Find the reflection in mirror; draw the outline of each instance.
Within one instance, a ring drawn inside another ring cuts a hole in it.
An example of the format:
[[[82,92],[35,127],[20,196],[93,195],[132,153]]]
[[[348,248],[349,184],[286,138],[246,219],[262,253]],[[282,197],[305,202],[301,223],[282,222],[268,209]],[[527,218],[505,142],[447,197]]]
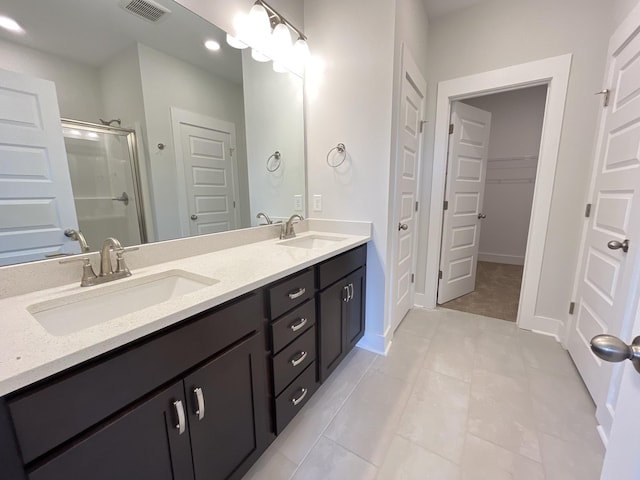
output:
[[[225,33],[171,0],[157,0],[156,18],[142,18],[128,10],[126,1],[47,0],[3,0],[1,13],[16,20],[25,32],[0,32],[0,266],[81,252],[79,243],[64,235],[65,229],[81,230],[93,251],[99,250],[105,236],[116,236],[124,246],[257,225],[256,214],[262,210],[274,219],[288,218],[293,212],[304,213],[305,177],[301,78],[289,73],[275,73],[269,63],[261,64],[225,43]],[[278,168],[269,173],[268,158],[276,151],[282,152]]]

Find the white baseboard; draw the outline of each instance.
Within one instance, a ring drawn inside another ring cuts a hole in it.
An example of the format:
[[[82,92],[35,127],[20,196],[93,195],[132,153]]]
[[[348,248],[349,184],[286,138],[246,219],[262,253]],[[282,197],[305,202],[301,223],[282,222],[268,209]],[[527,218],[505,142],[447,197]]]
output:
[[[380,355],[386,355],[388,348],[390,347],[391,341],[387,339],[385,335],[372,334],[365,332],[365,334],[361,340],[357,344],[357,346],[364,349]]]
[[[484,253],[480,252],[478,255],[478,260],[487,262],[507,264],[514,265],[524,265],[524,256],[509,255],[490,253]]]

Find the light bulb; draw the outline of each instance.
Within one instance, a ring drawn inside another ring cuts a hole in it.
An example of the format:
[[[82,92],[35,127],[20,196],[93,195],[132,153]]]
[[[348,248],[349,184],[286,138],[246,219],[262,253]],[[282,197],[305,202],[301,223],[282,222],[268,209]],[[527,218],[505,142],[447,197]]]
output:
[[[274,60],[278,60],[280,62],[287,62],[292,47],[290,29],[283,23],[279,23],[274,29],[272,35],[272,52],[274,56]]]
[[[207,49],[211,51],[219,51],[221,48],[221,46],[217,41],[213,40],[207,40],[204,44]]]
[[[265,8],[259,4],[255,4],[250,10],[247,23],[247,35],[251,35],[253,41],[259,43],[269,38],[271,31],[271,26],[269,16]]]
[[[13,19],[9,17],[4,16],[0,16],[0,27],[5,29],[14,33],[25,33],[24,29]]]
[[[293,55],[296,61],[301,65],[305,65],[308,60],[310,56],[310,50],[306,40],[300,37],[295,43],[293,47]]]
[[[261,62],[266,62],[270,60],[270,58],[254,48],[253,47],[251,54],[252,58],[256,61]]]

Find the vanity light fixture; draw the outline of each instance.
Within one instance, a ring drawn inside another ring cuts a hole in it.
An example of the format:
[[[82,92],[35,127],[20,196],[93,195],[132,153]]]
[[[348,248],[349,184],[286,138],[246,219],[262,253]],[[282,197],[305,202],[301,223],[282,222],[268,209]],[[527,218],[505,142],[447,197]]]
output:
[[[252,58],[257,61],[264,62],[270,60],[274,62],[273,69],[277,72],[283,72],[290,69],[301,70],[310,56],[307,38],[303,33],[263,0],[256,0],[248,15],[238,15],[234,21],[234,34],[227,34],[227,43],[234,48],[241,48],[252,47]],[[292,47],[292,32],[298,37],[296,41]]]
[[[9,17],[0,15],[0,27],[5,29],[11,32],[20,34],[25,33],[25,30],[13,19]]]
[[[218,51],[222,48],[221,47],[220,43],[214,40],[209,40],[205,41],[204,45],[208,50],[213,51]]]

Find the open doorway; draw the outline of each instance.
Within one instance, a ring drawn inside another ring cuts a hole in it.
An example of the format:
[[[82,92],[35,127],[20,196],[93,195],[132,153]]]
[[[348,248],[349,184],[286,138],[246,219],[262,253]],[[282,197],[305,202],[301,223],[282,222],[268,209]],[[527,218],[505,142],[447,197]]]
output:
[[[515,322],[517,317],[537,169],[547,94],[547,84],[459,100],[453,103],[451,125],[459,126],[462,132],[452,132],[450,139],[446,197],[450,203],[444,212],[442,252],[440,270],[444,273],[439,285],[438,303],[443,307]],[[470,198],[470,191],[476,192],[477,199],[465,209],[458,198]],[[482,133],[478,127],[484,122],[488,123]]]

